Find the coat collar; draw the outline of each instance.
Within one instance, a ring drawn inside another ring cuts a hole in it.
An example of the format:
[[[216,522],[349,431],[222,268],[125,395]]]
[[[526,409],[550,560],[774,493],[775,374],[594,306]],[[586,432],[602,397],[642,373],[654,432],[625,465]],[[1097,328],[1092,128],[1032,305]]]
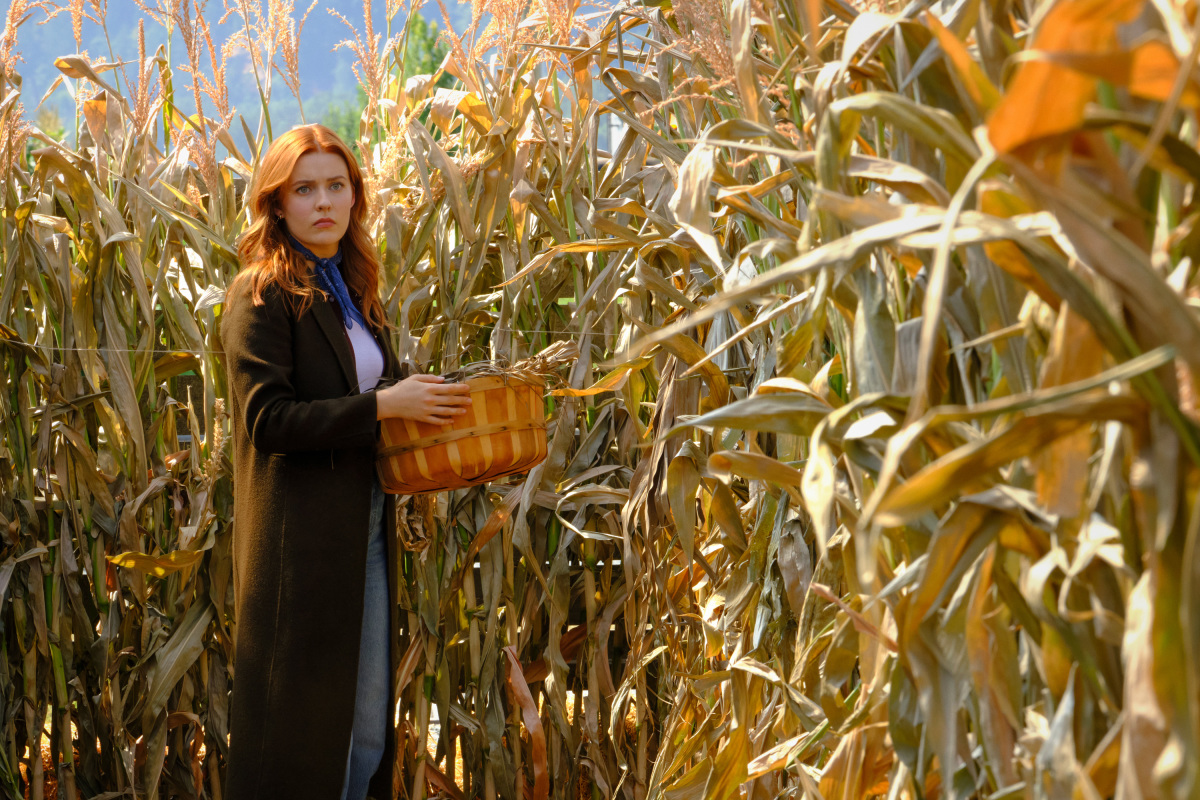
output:
[[[311,306],[314,317],[335,352],[341,369],[353,394],[358,394],[358,380],[356,363],[350,341],[339,313],[328,300],[318,296]],[[399,366],[389,342],[383,332],[371,331],[384,356],[384,377],[396,377],[399,373]]]
[[[340,316],[328,301],[321,298],[314,301],[311,307],[315,318],[336,354],[339,365],[353,394],[357,394],[358,381],[355,361],[351,345]]]

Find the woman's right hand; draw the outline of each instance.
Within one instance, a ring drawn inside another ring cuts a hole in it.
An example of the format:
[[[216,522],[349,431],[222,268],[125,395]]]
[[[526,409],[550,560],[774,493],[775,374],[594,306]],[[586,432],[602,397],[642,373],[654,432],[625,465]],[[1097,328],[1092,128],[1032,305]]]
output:
[[[400,417],[437,425],[450,424],[455,417],[466,413],[466,407],[471,406],[470,389],[466,383],[446,383],[440,375],[417,374],[376,392],[377,398],[377,419]]]

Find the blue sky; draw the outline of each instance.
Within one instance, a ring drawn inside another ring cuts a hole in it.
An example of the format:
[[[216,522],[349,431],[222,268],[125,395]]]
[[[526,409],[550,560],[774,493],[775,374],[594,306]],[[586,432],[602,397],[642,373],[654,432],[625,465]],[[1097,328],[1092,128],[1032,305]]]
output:
[[[310,14],[301,35],[301,81],[305,112],[310,121],[317,121],[326,107],[354,101],[356,81],[351,68],[355,58],[348,49],[332,49],[352,32],[328,11],[334,8],[361,29],[364,11],[361,0],[321,0]],[[24,61],[17,66],[24,82],[22,94],[28,114],[36,115],[36,106],[60,73],[54,66],[55,57],[76,52],[70,16],[65,12],[46,24],[38,24],[43,15],[38,12],[18,31],[18,48]],[[107,16],[108,39],[98,25],[85,19],[83,27],[83,49],[93,58],[109,58],[109,46],[118,59],[136,59],[138,19],[146,18],[147,52],[166,42],[166,32],[129,0],[109,0]],[[258,118],[258,94],[246,54],[231,59],[227,81],[233,103],[253,126]],[[277,127],[299,123],[297,104],[280,78],[273,80],[271,112]],[[189,114],[194,108],[187,90],[191,79],[177,70],[187,60],[177,35],[170,54],[178,106]],[[224,11],[220,0],[210,0],[203,15],[213,28],[214,42],[218,49],[239,23],[232,19],[222,27],[218,23]],[[64,121],[73,115],[73,104],[67,91],[60,87],[46,104],[58,110]],[[456,29],[461,29],[470,21],[470,5],[452,0],[445,0]],[[385,30],[385,2],[372,0],[373,19],[378,33]],[[436,2],[428,2],[420,13],[444,28]],[[394,31],[402,28],[407,13],[407,4],[393,22]],[[298,15],[308,6],[303,0],[296,0]]]

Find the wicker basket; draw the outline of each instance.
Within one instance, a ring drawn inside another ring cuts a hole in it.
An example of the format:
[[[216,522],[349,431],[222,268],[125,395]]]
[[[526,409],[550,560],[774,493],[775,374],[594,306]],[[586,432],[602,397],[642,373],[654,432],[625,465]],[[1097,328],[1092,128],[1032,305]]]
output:
[[[383,419],[377,454],[377,466],[381,484],[386,492],[394,494],[417,494],[466,487],[528,470],[542,461],[547,455],[547,439],[543,403],[544,383],[511,376],[486,375],[467,379],[472,403],[466,413],[449,425],[440,426],[398,418]]]

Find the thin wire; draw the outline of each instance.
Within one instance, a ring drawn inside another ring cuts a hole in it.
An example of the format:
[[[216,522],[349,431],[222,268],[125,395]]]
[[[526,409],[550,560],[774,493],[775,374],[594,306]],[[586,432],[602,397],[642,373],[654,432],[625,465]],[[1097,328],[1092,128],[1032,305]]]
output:
[[[43,344],[20,342],[16,347],[27,347],[47,352],[78,353],[86,352],[99,353],[143,353],[157,355],[185,354],[196,356],[203,356],[205,352],[180,348],[147,350],[134,348],[107,348],[103,347],[83,348],[70,348]]]
[[[452,323],[479,328],[491,328],[493,332],[499,331],[532,334],[559,334],[574,337],[581,337],[584,333],[553,329],[538,328],[534,329],[516,328],[495,325],[494,323],[477,323],[460,320],[454,320],[435,323],[413,331],[411,335],[433,328],[448,325]]]
[[[157,355],[166,355],[185,354],[200,357],[205,355],[208,351],[189,350],[181,347],[165,349],[115,348],[106,347],[74,348],[45,344],[22,342],[13,342],[16,347],[25,346],[46,352],[79,353],[87,352],[98,353],[137,353]],[[457,320],[434,323],[409,331],[407,335],[418,338],[418,334],[454,323],[481,329],[490,327],[492,332],[532,334],[554,334],[570,338],[580,338],[584,333],[551,329],[526,329]]]

